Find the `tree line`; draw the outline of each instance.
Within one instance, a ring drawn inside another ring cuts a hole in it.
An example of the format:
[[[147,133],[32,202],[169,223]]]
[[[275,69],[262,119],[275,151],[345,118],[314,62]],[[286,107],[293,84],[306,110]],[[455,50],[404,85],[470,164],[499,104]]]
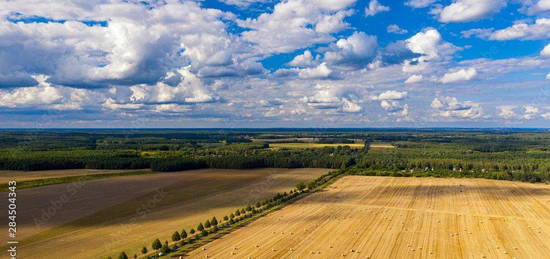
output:
[[[23,152],[6,154],[0,152],[0,170],[22,170],[26,171],[43,170],[68,169],[139,169],[150,168],[155,171],[163,172],[178,171],[203,168],[238,169],[264,168],[268,167],[279,168],[339,168],[352,166],[361,152],[347,147],[309,149],[305,150],[274,150],[253,146],[249,149],[237,148],[233,152],[229,152],[225,149],[214,151],[196,153],[183,155],[176,153],[166,156],[159,155],[150,157],[143,156],[137,151],[93,151],[87,150],[59,151]]]

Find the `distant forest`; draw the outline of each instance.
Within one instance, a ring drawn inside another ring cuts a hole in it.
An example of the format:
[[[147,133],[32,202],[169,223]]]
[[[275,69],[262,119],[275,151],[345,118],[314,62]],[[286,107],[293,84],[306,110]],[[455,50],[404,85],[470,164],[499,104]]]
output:
[[[344,169],[352,173],[369,175],[478,177],[536,182],[550,181],[550,133],[543,131],[466,130],[462,131],[441,130],[385,131],[350,130],[335,131],[329,130],[237,130],[199,130],[0,130],[0,170],[40,170],[85,168],[94,169],[135,169],[150,168],[155,171],[167,172],[203,168],[222,168],[241,169],[271,167],[276,168],[300,168],[315,167]],[[295,142],[305,142],[343,144],[337,147],[309,148],[271,148],[270,143],[290,141]],[[368,145],[377,143],[392,144],[395,148],[370,150]],[[364,148],[350,148],[345,143],[367,143]]]

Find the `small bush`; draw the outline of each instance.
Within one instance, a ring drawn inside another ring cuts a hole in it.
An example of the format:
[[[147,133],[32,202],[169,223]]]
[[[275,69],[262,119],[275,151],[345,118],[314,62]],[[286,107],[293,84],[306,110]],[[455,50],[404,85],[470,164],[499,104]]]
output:
[[[181,240],[181,236],[180,236],[179,232],[175,231],[172,235],[172,241],[177,241]]]
[[[126,253],[125,252],[121,252],[118,258],[119,259],[128,259],[128,257]]]

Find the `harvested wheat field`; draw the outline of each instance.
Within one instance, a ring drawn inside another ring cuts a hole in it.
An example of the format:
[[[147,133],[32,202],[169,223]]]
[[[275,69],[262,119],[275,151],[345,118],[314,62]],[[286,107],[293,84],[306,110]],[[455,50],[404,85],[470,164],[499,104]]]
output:
[[[198,223],[215,216],[220,218],[251,202],[269,197],[278,192],[289,191],[298,182],[316,178],[330,171],[329,169],[275,169],[229,170],[206,169],[180,172],[117,177],[24,189],[18,191],[18,237],[20,241],[18,255],[22,258],[106,258],[110,256],[116,257],[123,250],[132,255],[139,252],[143,246],[149,247],[154,238],[169,240],[172,233],[184,229],[195,228]]]
[[[395,148],[395,146],[390,144],[370,144],[369,148],[373,150],[378,150],[391,149]]]
[[[316,193],[237,230],[190,253],[191,258],[403,258],[550,258],[550,185],[478,179],[402,178],[355,176],[346,176],[320,192]]]

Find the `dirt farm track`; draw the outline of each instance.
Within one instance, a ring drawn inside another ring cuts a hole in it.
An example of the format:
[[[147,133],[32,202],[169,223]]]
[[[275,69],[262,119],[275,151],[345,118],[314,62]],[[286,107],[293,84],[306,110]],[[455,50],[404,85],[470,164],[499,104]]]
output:
[[[190,253],[190,258],[550,258],[550,185],[476,179],[405,178],[346,176],[322,191],[314,194],[241,228]]]

